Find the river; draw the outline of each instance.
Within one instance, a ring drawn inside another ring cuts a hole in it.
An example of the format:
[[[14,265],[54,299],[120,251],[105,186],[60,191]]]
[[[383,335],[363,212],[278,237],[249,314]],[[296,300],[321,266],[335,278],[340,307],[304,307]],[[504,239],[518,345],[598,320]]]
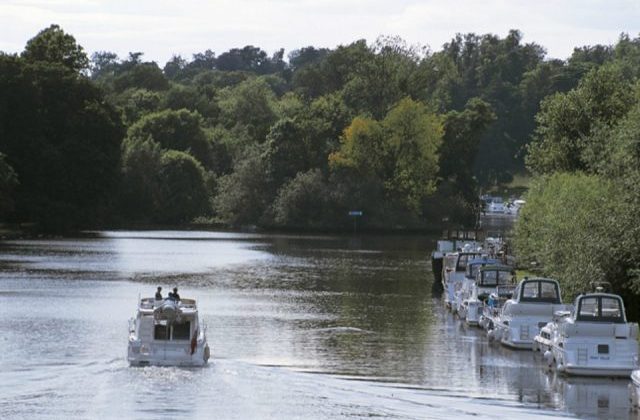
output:
[[[433,296],[429,255],[436,237],[355,235],[350,236],[251,234],[186,231],[115,231],[90,233],[77,238],[0,241],[0,419],[114,418],[159,419],[286,419],[385,418],[408,419],[441,418],[524,418],[531,417],[630,418],[628,380],[567,380],[545,372],[531,352],[507,350],[489,342],[479,329],[465,327],[445,310],[438,296]],[[167,291],[177,285],[182,297],[197,298],[213,355],[208,367],[200,369],[162,368],[131,368],[126,364],[127,320],[134,315],[138,296],[151,296],[159,284]]]

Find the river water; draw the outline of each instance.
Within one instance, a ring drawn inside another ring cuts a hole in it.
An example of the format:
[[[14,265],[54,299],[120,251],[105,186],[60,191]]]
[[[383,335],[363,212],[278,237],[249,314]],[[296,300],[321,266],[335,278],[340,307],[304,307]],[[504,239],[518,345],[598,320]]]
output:
[[[0,419],[116,418],[155,419],[273,419],[396,418],[400,419],[449,418],[522,418],[533,417],[630,418],[628,380],[569,380],[546,373],[530,352],[509,350],[489,343],[480,330],[467,328],[445,311],[439,297],[433,295],[429,254],[437,238],[414,236],[300,236],[181,231],[94,232],[74,239],[13,240],[0,242]],[[201,369],[161,368],[131,368],[126,364],[127,320],[134,315],[138,296],[151,296],[159,284],[167,291],[177,284],[182,297],[196,297],[214,355],[209,366]]]

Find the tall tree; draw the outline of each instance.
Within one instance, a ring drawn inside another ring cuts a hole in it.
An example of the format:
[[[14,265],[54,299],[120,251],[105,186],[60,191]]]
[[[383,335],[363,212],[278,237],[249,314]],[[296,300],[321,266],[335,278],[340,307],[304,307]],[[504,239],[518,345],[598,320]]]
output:
[[[33,38],[28,41],[25,48],[21,56],[31,62],[40,61],[60,64],[75,72],[79,72],[88,68],[89,64],[88,58],[82,47],[76,43],[75,38],[71,35],[64,32],[58,25],[52,24],[51,26],[41,31]]]

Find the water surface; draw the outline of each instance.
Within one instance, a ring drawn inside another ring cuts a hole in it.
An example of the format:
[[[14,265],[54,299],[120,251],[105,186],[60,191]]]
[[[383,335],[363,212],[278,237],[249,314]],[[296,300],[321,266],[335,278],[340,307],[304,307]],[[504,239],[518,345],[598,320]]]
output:
[[[4,241],[0,245],[0,385],[0,418],[223,418],[254,419],[376,417],[410,419],[463,417],[512,418],[561,416],[595,418],[630,418],[628,381],[598,380],[568,380],[547,374],[529,351],[512,351],[490,344],[480,330],[465,327],[444,310],[439,297],[432,295],[429,255],[436,238],[413,236],[310,236],[161,231],[143,232],[95,232],[82,238]],[[127,320],[133,316],[138,296],[151,296],[159,284],[167,291],[176,284],[182,296],[197,298],[213,353],[212,363],[204,369],[156,368],[129,368],[126,363]]]

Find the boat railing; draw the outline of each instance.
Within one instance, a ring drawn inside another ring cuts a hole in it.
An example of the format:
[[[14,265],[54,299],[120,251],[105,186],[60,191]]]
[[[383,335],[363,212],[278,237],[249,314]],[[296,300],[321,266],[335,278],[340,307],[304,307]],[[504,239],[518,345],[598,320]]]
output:
[[[161,300],[156,300],[154,297],[140,298],[139,309],[144,310],[152,310],[160,306],[160,304],[170,298],[166,298]],[[195,299],[185,298],[178,301],[180,308],[193,309],[197,309],[196,301]]]

